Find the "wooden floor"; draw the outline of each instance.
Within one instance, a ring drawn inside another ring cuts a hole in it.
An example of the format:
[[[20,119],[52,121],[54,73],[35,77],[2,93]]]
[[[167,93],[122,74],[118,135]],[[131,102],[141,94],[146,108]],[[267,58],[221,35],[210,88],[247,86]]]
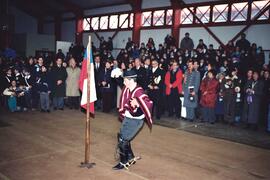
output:
[[[154,179],[163,180],[193,180],[241,179],[245,180],[254,179],[270,179],[270,151],[245,145],[189,133],[184,131],[158,126],[153,127],[152,133],[150,133],[148,127],[144,125],[144,128],[132,143],[135,154],[142,156],[141,160],[127,171],[114,171],[110,168],[116,163],[114,157],[116,141],[116,134],[120,125],[115,115],[111,115],[100,113],[96,113],[96,118],[91,121],[91,161],[96,163],[95,167],[91,169],[82,169],[78,167],[79,163],[84,159],[84,133],[85,117],[83,113],[73,110],[67,110],[49,113],[51,114],[37,112],[17,113],[5,113],[0,115],[0,120],[11,124],[12,126],[0,127],[0,179],[7,180],[11,179],[16,180],[85,180],[93,179],[101,180],[105,179],[112,180]]]

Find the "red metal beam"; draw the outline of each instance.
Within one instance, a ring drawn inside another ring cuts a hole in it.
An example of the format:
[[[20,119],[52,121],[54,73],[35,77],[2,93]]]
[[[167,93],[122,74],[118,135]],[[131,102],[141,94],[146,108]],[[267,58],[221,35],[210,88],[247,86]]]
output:
[[[173,18],[172,29],[171,27],[172,31],[172,35],[175,39],[176,43],[176,47],[180,46],[179,45],[180,31],[180,24],[181,10],[179,6],[179,4],[178,0],[171,0],[171,4],[173,11]]]
[[[243,33],[252,25],[256,22],[254,21],[257,21],[259,17],[263,15],[268,9],[269,11],[270,5],[270,0],[255,17],[254,15],[254,18],[250,21],[248,23],[240,32],[233,37],[231,41],[233,42]]]
[[[141,22],[142,11],[141,7],[142,5],[142,0],[128,0],[128,1],[130,4],[133,10],[134,14],[133,29],[132,34],[132,38],[133,42],[134,42],[139,45],[140,43],[140,38]]]
[[[76,44],[82,44],[83,42],[83,16],[77,16],[76,19],[76,32],[75,37],[76,35],[75,40]]]

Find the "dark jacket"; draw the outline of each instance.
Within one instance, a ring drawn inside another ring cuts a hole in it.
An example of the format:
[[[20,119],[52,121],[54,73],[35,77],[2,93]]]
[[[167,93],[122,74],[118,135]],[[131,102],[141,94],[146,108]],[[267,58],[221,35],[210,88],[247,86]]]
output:
[[[138,70],[135,66],[133,69],[137,74],[137,81],[139,85],[140,86],[145,90],[147,88],[146,79],[146,69],[144,67],[140,67]]]
[[[65,82],[67,77],[67,73],[65,68],[61,66],[61,67],[54,66],[51,71],[52,83],[52,93],[53,97],[64,97],[65,95],[65,88],[66,90]],[[63,82],[59,85],[57,85],[57,81],[60,80]]]
[[[110,70],[105,70],[105,68],[103,68],[100,73],[99,76],[98,80],[99,80],[98,84],[100,88],[101,92],[112,92],[113,90],[112,83],[111,74],[111,70],[109,69]],[[104,87],[102,84],[103,81],[107,82],[106,83],[106,84]]]
[[[40,72],[40,77],[38,77],[38,91],[40,92],[44,92],[48,93],[46,92],[51,91],[51,80],[48,72],[42,72],[41,74]]]

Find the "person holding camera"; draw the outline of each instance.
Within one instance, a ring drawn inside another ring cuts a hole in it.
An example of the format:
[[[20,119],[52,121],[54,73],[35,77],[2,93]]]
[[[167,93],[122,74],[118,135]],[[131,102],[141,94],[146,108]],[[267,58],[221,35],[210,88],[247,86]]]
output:
[[[200,73],[199,71],[195,71],[193,65],[193,61],[191,60],[190,59],[187,63],[188,68],[185,73],[184,76],[183,88],[184,94],[184,107],[186,107],[186,116],[187,120],[192,121],[194,121],[195,117],[195,110],[198,104],[198,93],[200,85]]]
[[[259,73],[255,71],[253,73],[253,80],[251,81],[247,81],[247,82],[244,89],[246,94],[245,93],[244,106],[245,106],[244,111],[243,121],[246,122],[246,127],[249,128],[251,127],[254,131],[255,130],[258,128],[258,122],[260,107],[262,97],[263,93],[263,82],[259,80]]]

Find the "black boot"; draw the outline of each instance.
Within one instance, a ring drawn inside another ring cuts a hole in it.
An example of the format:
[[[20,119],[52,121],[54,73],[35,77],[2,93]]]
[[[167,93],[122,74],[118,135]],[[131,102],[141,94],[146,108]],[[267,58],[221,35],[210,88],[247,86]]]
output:
[[[126,156],[120,152],[120,162],[112,168],[114,169],[112,170],[120,170],[126,168],[124,169],[128,169],[127,160],[126,161]]]
[[[135,157],[131,147],[131,145],[129,141],[127,148],[127,152],[126,153],[127,157],[126,157],[129,164],[130,165],[137,163],[136,162],[134,159]]]
[[[126,141],[122,138],[120,137],[122,136],[118,135],[118,146],[119,150],[120,162],[112,168],[115,170],[120,170],[126,168],[124,169],[128,169],[129,165],[128,164],[127,154],[128,150],[128,141]]]

